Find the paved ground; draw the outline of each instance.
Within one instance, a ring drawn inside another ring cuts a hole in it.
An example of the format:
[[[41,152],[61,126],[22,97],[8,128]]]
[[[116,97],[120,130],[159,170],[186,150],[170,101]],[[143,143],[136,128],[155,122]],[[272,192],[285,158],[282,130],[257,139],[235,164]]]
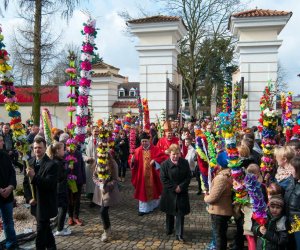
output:
[[[103,243],[99,240],[103,231],[99,214],[99,207],[89,208],[89,200],[82,198],[81,217],[84,221],[84,226],[71,226],[72,235],[65,237],[56,237],[57,248],[60,249],[152,249],[204,249],[208,243],[210,238],[210,221],[209,216],[205,209],[205,204],[203,201],[203,195],[199,196],[196,195],[196,184],[195,180],[192,181],[190,191],[191,213],[185,218],[185,229],[184,236],[186,243],[182,244],[175,240],[175,236],[166,236],[164,228],[165,222],[165,214],[157,210],[150,214],[141,217],[137,215],[138,211],[137,207],[138,202],[132,198],[133,193],[133,189],[130,182],[128,178],[122,185],[122,201],[118,207],[111,208],[109,212],[112,228],[112,239],[107,243]]]

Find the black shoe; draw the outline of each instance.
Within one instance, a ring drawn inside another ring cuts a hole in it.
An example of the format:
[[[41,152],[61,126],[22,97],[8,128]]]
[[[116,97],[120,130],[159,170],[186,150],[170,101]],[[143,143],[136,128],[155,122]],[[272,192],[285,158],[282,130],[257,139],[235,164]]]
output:
[[[142,216],[146,214],[145,212],[138,212],[138,216]]]
[[[174,230],[167,230],[166,233],[167,237],[169,235],[172,235],[174,232]]]
[[[182,236],[176,235],[176,240],[181,242],[185,242],[185,241]]]

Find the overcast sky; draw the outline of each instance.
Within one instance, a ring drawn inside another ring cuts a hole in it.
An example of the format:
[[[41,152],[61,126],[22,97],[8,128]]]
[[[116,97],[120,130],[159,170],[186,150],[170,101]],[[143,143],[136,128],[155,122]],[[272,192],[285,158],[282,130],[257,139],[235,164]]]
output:
[[[120,75],[128,76],[130,81],[139,81],[138,74],[138,55],[135,49],[135,45],[137,44],[137,40],[125,34],[124,29],[126,25],[124,21],[118,14],[120,11],[127,10],[132,16],[136,16],[138,12],[137,3],[143,3],[143,7],[147,8],[152,13],[156,13],[154,6],[149,0],[88,0],[89,3],[83,5],[75,11],[68,25],[63,21],[58,18],[55,22],[58,31],[61,26],[64,30],[62,43],[72,43],[79,46],[81,45],[83,37],[80,32],[84,20],[84,16],[81,10],[86,9],[90,11],[92,15],[97,20],[98,34],[96,41],[98,49],[98,52],[105,62],[114,66],[120,68]],[[300,38],[299,26],[300,20],[300,0],[253,0],[249,5],[249,9],[257,7],[259,8],[276,10],[293,11],[292,17],[278,38],[283,40],[283,44],[279,50],[279,60],[286,73],[286,79],[289,89],[293,91],[295,95],[300,93],[300,78],[296,75],[300,73],[300,48],[299,50]],[[14,13],[15,11],[15,5],[13,0],[11,2],[9,8],[4,17],[0,17],[0,23],[2,24],[3,34],[6,36],[4,42],[9,53],[9,37],[13,28],[19,21]]]

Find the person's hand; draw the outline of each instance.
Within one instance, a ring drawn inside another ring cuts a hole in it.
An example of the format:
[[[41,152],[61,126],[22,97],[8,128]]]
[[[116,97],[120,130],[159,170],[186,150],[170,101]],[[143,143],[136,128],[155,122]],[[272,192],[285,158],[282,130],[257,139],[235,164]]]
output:
[[[176,193],[180,193],[181,191],[181,190],[180,186],[177,186],[175,190]]]
[[[13,153],[13,151],[9,151],[8,154],[8,155],[12,155]]]
[[[267,231],[268,230],[264,227],[266,226],[260,226],[259,230],[262,235],[265,235]]]
[[[135,159],[134,156],[134,154],[131,159],[131,164],[133,164]]]
[[[124,144],[125,143],[123,139],[121,142],[120,140],[120,144]]]
[[[151,166],[153,166],[155,162],[155,160],[151,160],[150,163]]]
[[[5,188],[0,190],[0,194],[3,198],[7,198],[11,193],[13,190],[13,186],[9,185],[11,186],[9,186]]]
[[[37,204],[36,201],[37,200],[31,199],[29,202],[29,203],[31,206],[35,206]]]
[[[33,168],[28,168],[27,167],[26,172],[30,179],[31,179],[35,176],[35,172]]]

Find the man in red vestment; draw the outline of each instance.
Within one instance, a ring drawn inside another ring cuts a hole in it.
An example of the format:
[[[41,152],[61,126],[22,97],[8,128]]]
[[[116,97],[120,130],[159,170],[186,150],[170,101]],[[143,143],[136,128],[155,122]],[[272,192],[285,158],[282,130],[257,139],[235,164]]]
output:
[[[132,183],[135,189],[134,198],[139,200],[139,216],[152,212],[159,204],[159,200],[162,190],[162,185],[160,179],[160,171],[158,165],[164,160],[164,156],[156,146],[150,144],[150,137],[147,133],[143,132],[140,138],[141,140],[141,146],[136,149],[133,155],[129,158],[129,162],[132,170]]]
[[[166,121],[164,124],[164,128],[165,136],[159,139],[159,140],[156,146],[157,146],[162,153],[164,153],[164,160],[166,160],[169,158],[169,154],[167,152],[171,144],[175,144],[179,145],[179,138],[175,137],[172,131],[172,129],[169,121]]]

